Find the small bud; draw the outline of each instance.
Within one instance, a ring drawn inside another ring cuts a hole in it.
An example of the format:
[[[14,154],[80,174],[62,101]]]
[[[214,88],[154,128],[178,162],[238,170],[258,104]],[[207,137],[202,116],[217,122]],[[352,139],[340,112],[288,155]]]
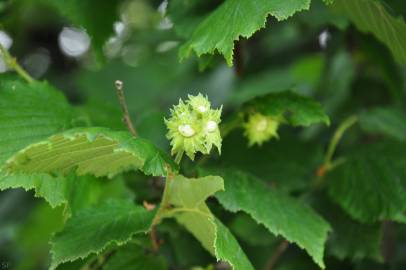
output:
[[[254,114],[250,115],[248,121],[244,125],[245,130],[244,135],[248,138],[250,147],[255,144],[261,145],[265,142],[273,138],[273,137],[278,138],[277,130],[279,126],[279,121],[275,118],[268,116],[263,115],[259,113]]]

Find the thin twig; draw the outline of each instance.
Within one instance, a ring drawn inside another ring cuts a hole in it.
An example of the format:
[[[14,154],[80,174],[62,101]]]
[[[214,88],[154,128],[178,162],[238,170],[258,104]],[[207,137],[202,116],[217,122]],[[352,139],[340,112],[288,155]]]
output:
[[[287,249],[289,245],[289,243],[287,240],[283,240],[278,246],[276,249],[275,253],[273,254],[268,263],[268,267],[267,268],[268,270],[272,270],[281,256]]]
[[[16,59],[17,58],[12,57],[6,48],[0,43],[0,52],[3,58],[4,62],[9,69],[13,70],[29,83],[35,82],[34,81],[34,80],[18,63]]]
[[[137,136],[137,133],[134,127],[133,126],[128,110],[124,94],[123,87],[123,82],[119,80],[116,80],[115,83],[116,91],[122,111],[123,115],[123,119],[122,119],[124,123],[127,127],[130,133],[135,137]]]
[[[154,252],[158,252],[160,246],[160,242],[157,236],[156,230],[155,226],[151,228],[150,234],[152,246],[152,248]]]
[[[358,120],[357,116],[353,115],[343,121],[339,126],[335,132],[329,145],[328,148],[325,158],[324,164],[326,168],[327,169],[328,169],[332,162],[333,156],[337,147],[338,144],[345,132],[345,131],[355,124]]]

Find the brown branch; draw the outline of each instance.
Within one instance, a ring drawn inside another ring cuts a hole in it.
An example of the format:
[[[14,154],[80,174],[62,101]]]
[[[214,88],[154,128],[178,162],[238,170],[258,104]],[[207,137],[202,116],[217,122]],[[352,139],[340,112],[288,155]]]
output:
[[[116,91],[119,101],[123,115],[123,119],[122,119],[124,123],[127,127],[130,133],[135,137],[137,136],[137,133],[135,129],[132,124],[131,118],[130,117],[125,99],[123,88],[123,82],[119,80],[116,80],[115,83]]]
[[[234,61],[234,70],[235,74],[239,77],[243,74],[243,62],[242,47],[241,40],[237,41],[236,40],[233,51]]]
[[[283,240],[277,247],[275,252],[270,259],[268,263],[267,269],[270,270],[272,270],[281,256],[287,249],[289,245],[289,243],[287,240]]]
[[[154,227],[152,227],[150,233],[151,241],[153,252],[158,252],[160,246],[160,242],[159,240],[156,232],[156,228]]]

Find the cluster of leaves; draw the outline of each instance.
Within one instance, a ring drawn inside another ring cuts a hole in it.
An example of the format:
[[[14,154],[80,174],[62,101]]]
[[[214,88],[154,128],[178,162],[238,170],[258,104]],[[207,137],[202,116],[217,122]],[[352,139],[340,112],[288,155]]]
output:
[[[401,15],[406,15],[406,6],[402,1],[352,0],[258,0],[192,1],[176,0],[153,3],[141,0],[117,1],[90,1],[17,0],[0,5],[5,28],[21,45],[11,51],[21,58],[36,44],[24,31],[37,33],[64,23],[85,29],[92,40],[91,53],[81,59],[64,59],[69,64],[52,67],[47,77],[52,83],[29,77],[3,49],[1,55],[11,71],[0,75],[0,198],[5,210],[0,209],[0,241],[6,243],[5,248],[0,247],[0,260],[18,269],[34,269],[48,267],[55,269],[231,269],[380,269],[387,266],[397,270],[406,267],[404,242],[406,238],[406,127],[405,99],[406,25]],[[121,120],[120,106],[114,97],[113,81],[123,79],[130,114],[135,120],[137,135],[131,134]],[[213,109],[207,98],[199,94],[169,109],[187,89],[205,88],[217,110]],[[113,22],[122,20],[130,34],[124,38],[114,35]],[[123,59],[112,59],[103,51],[111,41],[118,47]],[[332,35],[325,49],[325,40],[314,46],[321,30]],[[32,23],[23,14],[54,14]],[[178,50],[162,50],[173,40],[181,44]],[[138,50],[134,59],[126,53],[135,46]],[[194,161],[180,160],[184,152]],[[220,154],[209,155],[214,145]],[[29,60],[21,62],[30,71]],[[175,159],[168,154],[171,146]],[[31,194],[18,192],[20,187]]]

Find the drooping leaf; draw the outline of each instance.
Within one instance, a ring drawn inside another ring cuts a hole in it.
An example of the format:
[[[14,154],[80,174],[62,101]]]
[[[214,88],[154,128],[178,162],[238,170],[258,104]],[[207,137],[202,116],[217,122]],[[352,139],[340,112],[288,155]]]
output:
[[[163,270],[167,269],[166,261],[162,256],[158,256],[151,254],[146,253],[141,247],[134,244],[128,244],[120,249],[115,253],[112,256],[103,267],[104,270],[131,270],[135,269],[140,270]]]
[[[33,189],[35,192],[35,196],[44,198],[53,208],[67,202],[66,197],[66,193],[67,185],[65,177],[61,176],[57,177],[54,177],[48,174],[25,174],[21,173],[15,174],[11,176],[7,175],[0,171],[0,190],[5,190],[11,188],[22,188],[27,191]]]
[[[30,84],[20,81],[1,80],[0,87],[0,165],[16,152],[30,144],[41,140],[51,135],[61,131],[69,127],[72,119],[72,110],[62,93],[57,90],[45,82],[34,82]]]
[[[56,135],[52,136],[47,139],[29,146],[19,152],[8,161],[3,170],[8,174],[23,173],[55,173],[68,174],[71,170],[75,171],[78,175],[91,174],[97,177],[104,176],[113,176],[119,173],[130,170],[141,170],[146,174],[157,176],[165,175],[169,166],[176,171],[175,163],[166,155],[148,141],[138,137],[136,138],[132,137],[130,133],[114,131],[104,128],[78,128]]]
[[[332,8],[338,12],[346,16],[354,23],[357,28],[363,32],[372,34],[379,40],[385,44],[391,51],[397,62],[406,63],[406,23],[402,17],[395,17],[389,13],[381,2],[382,1],[368,0],[341,0],[339,1],[334,1]]]
[[[67,206],[68,214],[73,214],[82,209],[90,206],[108,198],[131,198],[131,193],[125,186],[124,182],[120,178],[110,179],[99,179],[89,175],[83,176],[69,175],[65,177],[61,176],[53,176],[45,173],[25,174],[19,173],[11,175],[6,175],[0,171],[0,190],[5,190],[11,188],[22,188],[27,191],[33,189],[36,197],[44,198],[52,208],[65,204]]]
[[[324,123],[329,126],[330,121],[328,116],[325,113],[321,105],[309,97],[302,96],[290,91],[284,91],[286,92],[268,94],[268,95],[256,98],[246,104],[247,110],[257,111],[264,115],[283,118],[290,124],[294,126],[308,126],[315,123]]]
[[[329,224],[320,216],[310,208],[284,194],[269,188],[264,183],[252,176],[236,170],[226,169],[228,170],[215,171],[224,178],[225,186],[225,191],[216,193],[216,197],[223,206],[228,210],[234,212],[243,211],[250,215],[253,219],[262,224],[272,233],[276,235],[281,235],[289,241],[295,243],[305,250],[320,267],[324,268],[323,256],[325,243],[327,239],[327,235],[330,228]]]
[[[265,26],[268,15],[272,15],[278,20],[285,20],[297,12],[308,9],[310,5],[311,0],[292,0],[278,1],[260,0],[256,1],[236,0],[226,0],[202,21],[193,32],[192,37],[180,48],[180,55],[181,59],[187,58],[193,50],[199,57],[204,54],[213,53],[217,51],[224,56],[229,66],[231,66],[232,62],[234,43],[241,37],[249,38],[257,31]]]
[[[221,177],[211,176],[189,179],[177,174],[174,178],[169,178],[170,181],[167,196],[169,204],[173,206],[171,209],[161,208],[157,214],[166,217],[173,217],[197,238],[202,245],[206,249],[219,260],[227,261],[236,270],[254,269],[234,237],[229,231],[211,212],[205,203],[205,200],[216,192],[223,189],[223,181]]]
[[[327,175],[327,183],[329,183],[329,193],[332,199],[338,203],[346,212],[355,219],[362,222],[374,222],[380,220],[389,220],[406,221],[404,213],[406,209],[406,161],[405,150],[406,145],[401,143],[381,143],[379,144],[367,145],[360,149],[354,150],[346,159],[345,163],[339,166]]]
[[[393,138],[402,141],[406,141],[406,114],[401,111],[394,108],[386,108],[382,107],[366,111],[360,114],[359,120],[360,122],[361,128],[367,132],[372,133],[382,134]]]
[[[85,209],[70,218],[65,225],[64,229],[56,234],[51,241],[52,249],[51,248],[52,258],[51,269],[55,269],[61,263],[75,260],[80,258],[84,258],[90,254],[100,252],[111,244],[121,245],[129,241],[133,235],[140,233],[146,233],[150,228],[155,212],[151,212],[140,206],[134,205],[131,201],[123,200],[107,200],[103,205]]]

